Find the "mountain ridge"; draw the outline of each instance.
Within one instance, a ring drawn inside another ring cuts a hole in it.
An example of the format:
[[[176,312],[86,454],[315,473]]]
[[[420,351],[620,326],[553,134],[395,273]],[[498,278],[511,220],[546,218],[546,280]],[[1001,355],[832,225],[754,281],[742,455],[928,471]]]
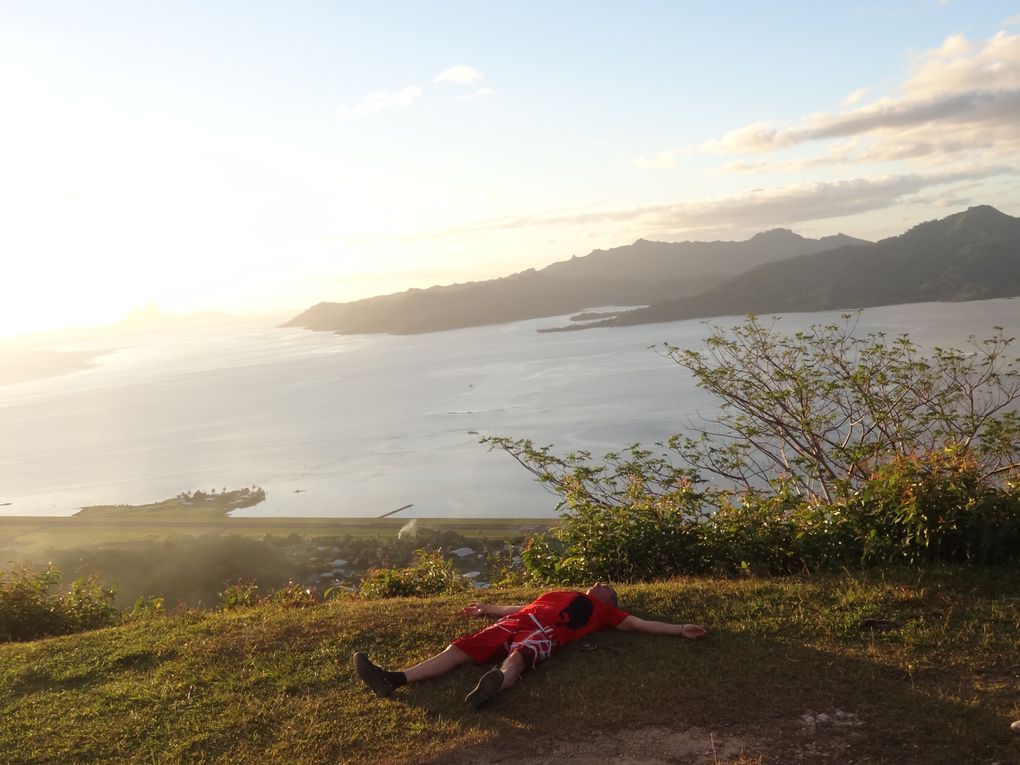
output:
[[[412,334],[560,315],[604,305],[649,305],[679,296],[694,296],[758,265],[840,246],[860,246],[868,243],[842,234],[818,240],[806,238],[786,229],[772,229],[741,242],[654,242],[640,238],[632,244],[558,261],[539,270],[531,269],[494,279],[415,289],[344,303],[320,302],[282,325],[345,334],[368,333]]]
[[[751,313],[797,312],[863,308],[882,305],[943,300],[952,301],[1020,296],[1020,220],[982,204],[943,218],[919,223],[903,233],[868,245],[850,248],[843,247],[762,265],[693,297],[668,300],[584,326],[618,326]]]

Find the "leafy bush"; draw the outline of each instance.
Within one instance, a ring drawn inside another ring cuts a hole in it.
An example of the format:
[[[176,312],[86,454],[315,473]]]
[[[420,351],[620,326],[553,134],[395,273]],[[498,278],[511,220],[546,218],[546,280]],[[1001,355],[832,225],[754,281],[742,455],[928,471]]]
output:
[[[361,582],[359,591],[362,596],[368,598],[379,598],[409,596],[427,596],[445,593],[455,593],[467,590],[470,586],[466,579],[458,572],[451,561],[443,557],[441,553],[424,550],[419,550],[415,553],[413,565],[404,569],[381,568],[371,569]]]
[[[698,385],[720,398],[720,415],[706,426],[693,428],[694,436],[675,435],[656,453],[637,444],[597,461],[582,451],[561,456],[524,438],[484,437],[481,443],[506,451],[558,497],[563,526],[550,534],[533,538],[522,555],[530,580],[577,583],[599,579],[632,580],[702,572],[778,573],[895,561],[917,563],[940,561],[997,562],[1020,558],[1020,415],[1020,377],[1005,353],[1011,343],[998,328],[990,340],[971,340],[969,351],[936,348],[929,358],[905,335],[890,341],[880,332],[854,337],[855,317],[848,314],[842,321],[786,336],[752,317],[730,330],[713,327],[704,352],[664,345],[664,354],[691,373]],[[721,483],[706,487],[705,474]]]
[[[941,452],[901,458],[883,467],[847,504],[847,522],[854,524],[863,543],[862,560],[867,563],[902,561],[917,563],[934,561],[996,563],[1015,558],[1020,554],[1020,493],[1014,485],[990,486],[970,452],[960,449],[948,449]]]
[[[273,591],[266,600],[273,603],[290,607],[307,607],[318,603],[319,599],[317,589],[291,581]]]
[[[255,606],[259,603],[258,586],[255,582],[238,580],[225,586],[219,594],[219,602],[222,610],[230,610]]]
[[[141,596],[135,602],[130,613],[130,618],[135,619],[142,619],[163,616],[165,613],[165,599],[160,596]]]
[[[0,576],[0,641],[28,640],[43,636],[58,634],[62,631],[64,621],[55,598],[49,594],[49,590],[60,582],[61,573],[50,566],[40,571],[34,572],[26,568],[10,570]]]
[[[51,593],[52,589],[58,586],[62,578],[61,573],[50,564],[37,571],[24,567],[0,573],[0,641],[28,640],[109,626],[119,621],[120,615],[112,602],[117,589],[104,587],[92,576],[81,578],[73,582],[69,591],[62,594]]]
[[[706,427],[694,427],[697,437],[673,436],[668,445],[690,468],[715,475],[748,490],[765,487],[780,477],[799,494],[828,503],[849,495],[869,481],[881,467],[901,459],[965,447],[980,479],[1007,478],[1020,467],[1020,421],[1014,405],[1020,398],[1020,376],[1005,352],[1014,340],[1004,337],[999,327],[988,340],[971,337],[968,350],[935,348],[929,357],[905,334],[890,340],[883,332],[854,336],[858,314],[845,314],[841,324],[817,325],[788,336],[750,316],[743,323],[727,330],[713,326],[702,351],[665,345],[662,352],[692,375],[697,385],[720,399],[720,415]]]
[[[745,492],[736,504],[724,503],[715,514],[705,519],[703,524],[702,553],[709,568],[718,573],[734,572],[749,573],[786,574],[803,569],[807,562],[798,543],[797,517],[803,506],[803,500],[781,486],[776,494],[770,495],[760,492]]]
[[[78,632],[112,625],[120,620],[120,611],[113,605],[117,590],[116,586],[106,587],[100,584],[94,575],[74,580],[69,591],[60,597],[59,602],[65,621],[65,632]]]

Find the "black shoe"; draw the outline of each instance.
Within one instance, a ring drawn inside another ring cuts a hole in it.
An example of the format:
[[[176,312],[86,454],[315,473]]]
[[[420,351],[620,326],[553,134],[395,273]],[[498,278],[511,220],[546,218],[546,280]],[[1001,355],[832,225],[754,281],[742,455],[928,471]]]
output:
[[[383,670],[370,661],[365,653],[358,652],[353,655],[353,662],[357,673],[361,680],[378,696],[386,698],[393,697],[396,690],[383,674]]]
[[[476,709],[493,698],[499,691],[503,683],[504,675],[502,671],[498,668],[494,668],[482,676],[474,689],[465,696],[465,701],[469,708]]]

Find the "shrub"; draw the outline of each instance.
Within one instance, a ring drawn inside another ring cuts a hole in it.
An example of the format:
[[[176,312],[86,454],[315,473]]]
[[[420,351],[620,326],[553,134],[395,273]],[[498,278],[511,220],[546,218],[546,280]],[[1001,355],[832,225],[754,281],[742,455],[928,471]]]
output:
[[[74,581],[69,591],[60,597],[60,604],[66,621],[65,632],[76,632],[113,625],[120,620],[120,612],[114,605],[117,586],[105,587],[100,584],[94,574]]]
[[[77,579],[65,594],[50,593],[52,589],[58,586],[62,578],[61,572],[50,564],[37,571],[24,567],[0,573],[0,641],[28,640],[109,626],[119,621],[121,613],[112,605],[116,587],[103,587],[93,576]]]
[[[413,565],[404,569],[381,568],[371,569],[361,582],[359,592],[365,598],[379,598],[409,596],[427,596],[445,593],[463,592],[471,587],[467,581],[456,569],[451,561],[443,557],[441,553],[424,550],[419,550],[415,552]]]
[[[803,569],[807,564],[804,550],[800,549],[797,540],[797,511],[802,509],[803,500],[785,487],[781,487],[774,496],[761,492],[745,492],[736,503],[724,502],[718,511],[703,523],[703,555],[709,567],[717,573],[731,573],[737,571],[742,573],[787,574]]]
[[[291,581],[271,592],[267,599],[269,602],[290,607],[305,607],[317,604],[319,600],[317,589]]]
[[[1016,558],[1020,553],[1020,495],[1012,484],[1004,487],[991,485],[970,453],[962,449],[947,449],[940,452],[901,458],[879,469],[876,474],[846,505],[848,522],[853,524],[863,543],[862,560],[867,563],[902,561],[917,563],[936,561],[994,563]]]
[[[44,569],[36,572],[26,568],[12,569],[0,575],[0,641],[29,640],[49,635],[59,634],[63,631],[64,621],[57,599],[48,592],[61,581],[61,573],[48,564]]]
[[[658,446],[659,454],[637,445],[597,460],[584,450],[561,456],[524,438],[485,437],[481,443],[506,451],[558,497],[563,525],[553,533],[531,539],[522,556],[528,577],[537,581],[578,583],[598,579],[631,580],[700,572],[789,573],[803,569],[902,561],[917,563],[940,561],[996,562],[1020,557],[1020,414],[1020,377],[1006,352],[1011,342],[998,328],[988,340],[971,339],[969,350],[935,349],[927,358],[905,334],[889,341],[881,332],[854,337],[855,315],[845,315],[842,324],[819,325],[787,337],[752,317],[728,330],[713,326],[703,352],[666,345],[662,351],[721,401],[718,418]],[[722,483],[705,489],[705,474]]]
[[[523,551],[528,543],[522,544],[511,542],[504,542],[503,547],[487,553],[484,562],[481,577],[486,581],[497,587],[513,587],[527,585],[529,577],[523,561]]]
[[[140,596],[134,603],[129,616],[133,619],[143,619],[165,615],[165,599],[160,596]]]
[[[706,427],[694,427],[695,437],[673,436],[668,445],[686,464],[751,490],[764,487],[780,477],[800,494],[826,503],[847,496],[868,482],[881,467],[903,458],[965,446],[981,479],[1014,475],[1020,463],[1020,419],[1013,405],[1020,397],[1020,377],[1006,352],[1013,339],[1004,337],[999,327],[989,339],[971,338],[967,350],[935,348],[929,357],[905,334],[890,340],[883,332],[854,336],[858,314],[844,314],[842,323],[815,326],[787,336],[751,317],[729,330],[712,326],[703,351],[664,345],[663,353],[691,374],[698,385],[720,401],[720,415]]]
[[[240,580],[227,585],[219,594],[219,602],[222,610],[230,610],[255,606],[258,602],[258,585],[251,581],[246,582]]]

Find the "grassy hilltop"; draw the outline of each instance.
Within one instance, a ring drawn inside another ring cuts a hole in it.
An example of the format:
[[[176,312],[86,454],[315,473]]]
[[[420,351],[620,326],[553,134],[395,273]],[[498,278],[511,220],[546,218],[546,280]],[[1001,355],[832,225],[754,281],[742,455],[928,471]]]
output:
[[[621,762],[780,763],[1001,763],[1017,761],[1020,741],[1007,727],[1020,713],[1016,635],[1020,633],[1020,570],[1003,569],[848,573],[789,579],[686,579],[620,587],[624,606],[640,615],[706,624],[712,635],[702,642],[622,633],[597,633],[595,652],[571,647],[479,713],[468,711],[460,700],[482,671],[465,667],[442,679],[401,691],[396,701],[376,699],[355,679],[349,661],[352,651],[365,650],[384,665],[397,666],[430,656],[455,636],[482,624],[458,613],[467,596],[374,601],[340,600],[303,608],[265,605],[222,612],[189,612],[143,619],[103,630],[26,643],[0,643],[0,750],[8,763],[151,762],[309,763],[342,762],[552,762],[569,755],[577,762]],[[486,600],[512,602],[533,597],[538,589],[487,592]],[[892,631],[863,630],[858,623],[869,616],[898,624]]]

